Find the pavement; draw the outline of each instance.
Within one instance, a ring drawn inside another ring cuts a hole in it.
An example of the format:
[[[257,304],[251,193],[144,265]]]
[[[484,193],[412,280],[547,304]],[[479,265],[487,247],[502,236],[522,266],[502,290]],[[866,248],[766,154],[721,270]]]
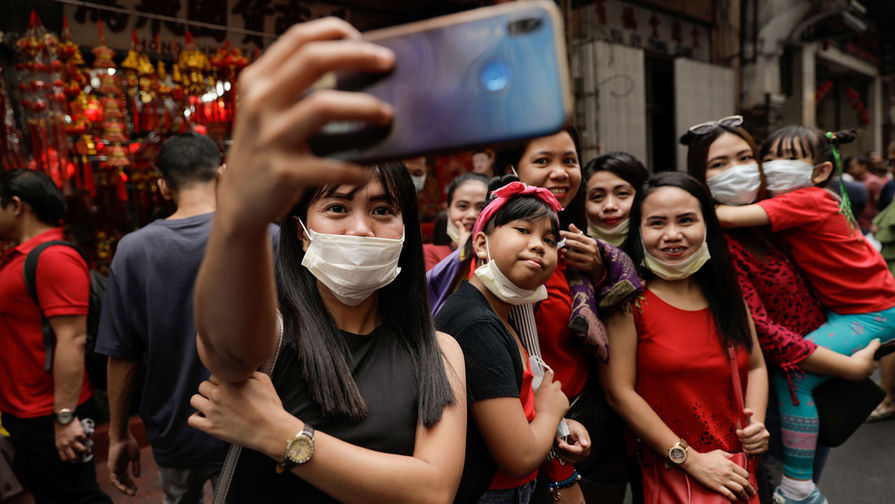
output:
[[[841,446],[831,451],[822,475],[819,486],[831,504],[868,504],[895,503],[895,439],[895,419],[881,422],[864,424]],[[131,421],[131,428],[141,445],[141,476],[136,480],[138,487],[137,496],[130,497],[121,493],[112,486],[106,466],[107,440],[104,432],[105,426],[99,427],[96,436],[96,452],[97,477],[101,487],[115,503],[128,504],[160,504],[163,500],[157,466],[147,443],[139,419],[135,416]],[[211,485],[206,483],[204,504],[212,504]],[[624,504],[632,503],[629,491]],[[26,499],[23,504],[30,503]]]
[[[158,469],[145,434],[145,429],[139,417],[135,416],[129,420],[129,427],[141,448],[140,452],[141,472],[140,477],[135,479],[138,488],[135,496],[127,496],[116,489],[111,482],[106,464],[108,449],[108,424],[98,426],[94,436],[94,449],[97,479],[102,490],[117,504],[159,504],[163,502],[163,496]],[[212,504],[212,488],[210,483],[206,483],[204,494],[204,504]],[[34,504],[29,495],[17,500],[14,504]]]

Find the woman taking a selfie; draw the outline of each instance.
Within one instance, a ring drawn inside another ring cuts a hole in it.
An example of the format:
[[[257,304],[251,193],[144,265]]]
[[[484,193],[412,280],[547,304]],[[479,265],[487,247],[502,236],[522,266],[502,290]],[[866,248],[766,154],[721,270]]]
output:
[[[647,282],[645,292],[624,311],[611,317],[607,323],[614,357],[599,369],[607,397],[639,440],[643,475],[644,502],[683,502],[660,483],[667,474],[666,465],[730,499],[758,503],[755,475],[729,459],[729,453],[760,454],[767,450],[769,435],[763,424],[768,386],[765,366],[726,248],[723,232],[714,214],[711,199],[701,184],[685,174],[673,172],[653,176],[633,203],[628,241],[634,264],[642,264],[641,275]],[[741,425],[741,418],[749,418],[749,425]],[[745,398],[745,404],[737,402],[738,395]]]
[[[454,497],[463,465],[466,403],[463,355],[450,336],[434,332],[428,312],[420,303],[426,296],[416,193],[406,169],[401,164],[382,164],[367,170],[344,162],[317,158],[308,152],[305,138],[323,124],[335,119],[388,123],[392,109],[370,95],[322,90],[302,99],[303,92],[324,73],[336,69],[387,71],[394,63],[392,52],[358,40],[359,34],[342,20],[322,19],[293,27],[240,75],[240,109],[226,171],[219,186],[219,207],[196,286],[196,319],[199,354],[212,375],[190,402],[199,411],[189,419],[191,426],[245,448],[238,464],[230,492],[231,502],[280,502],[300,496],[301,502],[447,502]],[[282,218],[279,257],[281,292],[278,300],[267,222]],[[271,378],[255,369],[276,354],[276,363]]]

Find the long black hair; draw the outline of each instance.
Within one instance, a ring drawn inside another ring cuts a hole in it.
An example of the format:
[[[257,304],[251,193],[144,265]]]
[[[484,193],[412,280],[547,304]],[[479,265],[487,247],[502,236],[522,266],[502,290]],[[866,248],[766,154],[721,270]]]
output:
[[[681,172],[663,172],[651,177],[641,189],[637,191],[631,210],[631,222],[627,242],[627,252],[637,266],[642,278],[648,280],[655,277],[644,265],[644,251],[640,229],[643,201],[653,192],[662,187],[675,187],[683,190],[695,197],[699,202],[706,229],[706,241],[711,257],[702,268],[693,275],[701,289],[713,317],[723,345],[733,344],[751,350],[752,342],[748,314],[729,253],[723,230],[715,214],[713,202],[706,187],[691,176]]]
[[[686,134],[681,138],[681,143],[687,146],[687,172],[699,182],[707,185],[706,178],[708,155],[712,144],[725,133],[729,133],[742,139],[749,147],[759,169],[760,184],[757,201],[767,198],[766,178],[761,165],[761,156],[759,148],[750,133],[740,126],[729,126],[718,124],[714,129],[702,135]],[[770,254],[771,250],[780,248],[767,226],[751,226],[749,227],[724,229],[725,233],[732,237],[758,258],[764,260]]]
[[[330,186],[308,189],[290,215],[282,220],[279,259],[282,282],[280,309],[283,315],[285,342],[297,349],[302,376],[307,382],[313,398],[326,415],[346,415],[355,420],[363,419],[367,408],[350,371],[350,353],[346,342],[336,322],[326,309],[318,291],[316,278],[301,264],[304,254],[295,219],[305,219],[309,207],[318,199],[335,188]],[[430,316],[417,203],[417,195],[408,172],[402,163],[394,162],[372,166],[371,172],[382,184],[386,197],[401,210],[404,227],[404,243],[399,260],[400,273],[394,281],[379,290],[378,309],[384,325],[389,327],[399,343],[410,356],[416,369],[418,389],[418,417],[427,426],[432,426],[440,420],[444,406],[455,401],[446,373]]]
[[[531,141],[536,139],[532,139],[523,144],[501,150],[496,157],[494,165],[496,173],[505,173],[504,176],[492,178],[491,187],[495,185],[494,179],[499,179],[499,187],[513,181],[518,181],[518,177],[512,175],[510,168],[517,168]],[[582,178],[575,196],[568,206],[560,212],[559,217],[562,229],[568,229],[570,224],[574,224],[581,230],[587,230],[587,224],[585,212],[585,202],[586,184],[583,177],[583,168],[582,170]],[[579,165],[581,167],[580,142],[580,137],[577,130],[573,127],[568,127],[564,131],[568,133],[573,142]]]

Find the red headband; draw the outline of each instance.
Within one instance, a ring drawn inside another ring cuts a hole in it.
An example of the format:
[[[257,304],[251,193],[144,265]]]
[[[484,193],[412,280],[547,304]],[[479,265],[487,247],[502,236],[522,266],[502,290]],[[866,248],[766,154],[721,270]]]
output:
[[[492,192],[494,198],[482,211],[479,215],[472,230],[472,236],[474,236],[485,227],[485,225],[494,215],[498,210],[504,206],[512,199],[517,196],[530,195],[534,196],[549,206],[554,212],[558,213],[562,208],[555,196],[550,191],[542,187],[530,186],[518,181],[512,182]]]

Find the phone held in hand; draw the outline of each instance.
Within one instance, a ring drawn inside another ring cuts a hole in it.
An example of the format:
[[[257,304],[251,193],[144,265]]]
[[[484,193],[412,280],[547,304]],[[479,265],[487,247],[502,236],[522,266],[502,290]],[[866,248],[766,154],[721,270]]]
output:
[[[895,352],[895,340],[893,340],[883,344],[874,352],[873,359],[878,360],[894,352]]]
[[[355,122],[331,122],[308,140],[312,151],[318,155],[359,162],[406,158],[433,152],[445,152],[482,145],[515,141],[552,134],[567,125],[572,107],[566,52],[560,12],[552,1],[506,3],[366,33],[364,39],[394,50],[396,57],[395,69],[386,74],[341,74],[335,80],[336,89],[369,93],[394,107],[394,119],[387,128]]]

